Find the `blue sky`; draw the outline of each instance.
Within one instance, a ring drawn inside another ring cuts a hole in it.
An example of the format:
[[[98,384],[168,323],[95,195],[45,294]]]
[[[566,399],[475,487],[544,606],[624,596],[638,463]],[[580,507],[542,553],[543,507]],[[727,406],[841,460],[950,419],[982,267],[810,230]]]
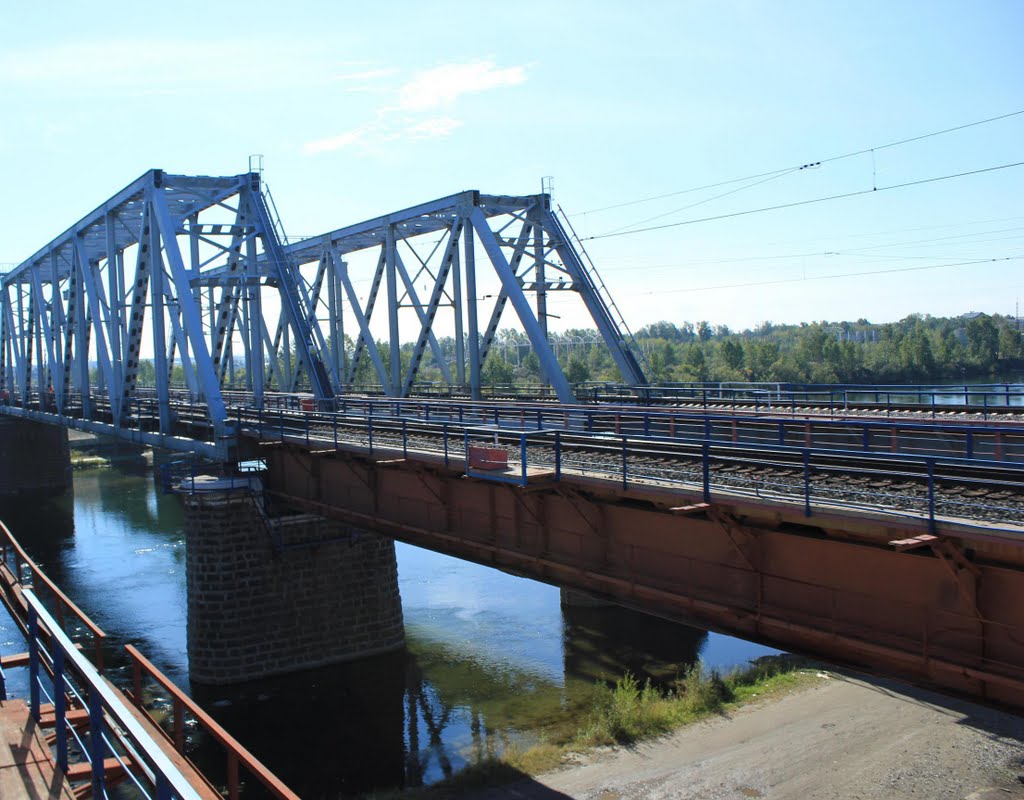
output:
[[[235,174],[246,170],[249,153],[265,155],[265,175],[290,234],[310,235],[468,188],[507,195],[536,193],[542,176],[555,176],[555,198],[585,238],[636,225],[672,223],[1024,161],[1024,115],[782,176],[713,200],[745,183],[679,195],[690,188],[824,159],[1024,109],[1024,2],[642,2],[204,3],[9,4],[0,38],[0,262],[17,263],[152,166],[176,173]],[[705,319],[739,328],[765,320],[897,319],[909,313],[1011,312],[1024,289],[1020,259],[959,266],[938,265],[1024,256],[1024,166],[905,189],[586,242],[589,250],[630,324]],[[574,308],[565,308],[564,325],[585,324]],[[664,194],[671,197],[599,210]]]

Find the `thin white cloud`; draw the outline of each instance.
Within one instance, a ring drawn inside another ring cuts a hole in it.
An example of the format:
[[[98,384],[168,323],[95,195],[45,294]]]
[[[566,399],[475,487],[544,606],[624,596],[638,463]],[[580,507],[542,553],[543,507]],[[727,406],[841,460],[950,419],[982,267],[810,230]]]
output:
[[[463,124],[461,120],[454,119],[450,117],[436,117],[409,126],[404,133],[413,139],[420,139],[435,138],[450,135]]]
[[[391,103],[378,108],[374,121],[338,135],[307,142],[302,146],[305,154],[316,154],[351,148],[370,148],[374,145],[404,140],[417,141],[450,136],[464,124],[463,120],[450,116],[429,115],[434,111],[454,105],[462,96],[521,84],[527,79],[525,66],[498,68],[492,60],[468,63],[447,64],[417,73],[412,79],[394,90],[395,98]],[[392,75],[397,71],[389,68],[376,68],[334,77],[336,81],[374,80]],[[364,85],[345,88],[347,92],[368,90]]]
[[[471,63],[443,65],[420,73],[399,89],[399,107],[408,111],[423,111],[451,105],[462,95],[522,84],[526,79],[526,72],[523,66],[499,68],[490,60]]]
[[[308,154],[314,154],[344,149],[363,142],[378,126],[374,125],[365,125],[336,136],[321,139],[305,143],[303,147],[304,152]]]

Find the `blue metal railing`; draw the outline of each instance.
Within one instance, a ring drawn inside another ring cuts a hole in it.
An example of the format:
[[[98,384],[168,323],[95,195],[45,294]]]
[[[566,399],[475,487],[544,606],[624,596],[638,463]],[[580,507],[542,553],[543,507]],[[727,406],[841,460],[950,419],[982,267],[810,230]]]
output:
[[[611,434],[662,441],[706,438],[716,442],[746,443],[751,445],[796,444],[815,447],[940,457],[955,456],[963,458],[1024,463],[1024,426],[977,421],[932,423],[900,419],[804,419],[781,416],[759,417],[693,411],[602,409],[586,406],[463,403],[406,399],[338,398],[323,404],[322,412],[337,411],[343,417],[397,419],[476,426],[492,426],[509,430],[530,431],[561,429],[576,433]],[[247,410],[236,407],[235,414]]]
[[[1024,406],[1024,384],[1010,383],[974,384],[817,384],[714,382],[708,383],[661,384],[642,387],[634,387],[618,384],[584,384],[577,388],[579,398],[607,400],[611,398],[633,401],[638,399],[697,403],[706,406],[732,403],[753,404],[755,408],[781,408],[803,406],[825,407],[834,412],[859,405],[868,405],[892,411],[910,405],[937,413],[950,406],[963,406],[986,414],[1013,407]]]
[[[92,798],[107,798],[108,772],[115,766],[118,774],[131,782],[143,797],[155,800],[201,800],[201,795],[195,790],[134,716],[128,706],[78,650],[31,590],[25,589],[24,596],[28,604],[29,632],[30,708],[33,717],[38,724],[42,719],[42,701],[44,697],[53,705],[56,761],[62,771],[68,773],[72,751],[81,755],[89,765]],[[69,718],[69,700],[87,711],[87,728],[72,723]]]
[[[436,454],[439,435],[445,466],[460,456],[468,476],[526,486],[532,470],[543,480],[561,480],[567,471],[620,483],[624,491],[645,482],[699,489],[706,503],[725,494],[754,495],[783,502],[801,502],[808,517],[815,503],[926,520],[931,530],[945,518],[989,520],[988,528],[1024,523],[1024,510],[1010,505],[998,506],[979,499],[964,499],[947,492],[942,496],[935,470],[938,465],[951,468],[978,467],[1008,471],[1024,478],[1024,463],[985,459],[899,453],[895,466],[893,454],[778,444],[751,445],[698,437],[678,440],[680,460],[667,467],[652,469],[650,455],[643,452],[644,438],[612,433],[587,437],[587,442],[565,442],[565,431],[543,430],[516,431],[483,425],[444,421],[431,423],[432,435],[410,443],[408,426],[392,418],[388,427],[378,417],[322,414],[311,420],[308,414],[237,410],[238,424],[263,439],[289,441],[319,447],[333,443],[335,449],[363,448],[370,454],[400,451],[407,456],[411,449]],[[918,497],[909,492],[884,491],[884,487],[859,488],[852,483],[841,490],[816,484],[815,477],[855,474],[859,471],[870,472],[873,479],[920,480],[924,496]],[[469,461],[469,446],[475,442],[485,447],[494,442],[511,456],[507,470],[473,468]],[[790,476],[773,476],[752,481],[733,474],[752,467]],[[450,441],[455,434],[463,441],[461,451],[451,452]],[[988,479],[973,480],[973,489],[991,488]]]

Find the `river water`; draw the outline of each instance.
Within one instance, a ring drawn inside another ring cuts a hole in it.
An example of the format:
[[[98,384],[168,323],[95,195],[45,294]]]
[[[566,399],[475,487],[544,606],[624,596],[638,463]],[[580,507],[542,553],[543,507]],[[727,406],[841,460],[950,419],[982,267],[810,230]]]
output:
[[[183,518],[179,499],[160,491],[148,466],[138,464],[76,471],[73,490],[51,500],[6,504],[0,515],[36,561],[109,636],[115,646],[133,643],[174,681],[191,692],[211,713],[304,799],[334,798],[368,791],[436,782],[482,756],[499,753],[510,745],[525,747],[562,727],[575,727],[597,680],[613,681],[626,671],[654,681],[670,681],[699,658],[708,668],[727,669],[776,650],[678,625],[619,608],[561,608],[559,589],[400,543],[397,552],[407,643],[403,652],[226,689],[189,686],[186,646],[186,599]],[[220,753],[193,732],[198,763],[216,773],[221,767]],[[25,649],[15,629],[0,614],[0,654]],[[9,670],[10,693],[27,697],[26,670]],[[129,678],[121,666],[110,674],[115,681]]]

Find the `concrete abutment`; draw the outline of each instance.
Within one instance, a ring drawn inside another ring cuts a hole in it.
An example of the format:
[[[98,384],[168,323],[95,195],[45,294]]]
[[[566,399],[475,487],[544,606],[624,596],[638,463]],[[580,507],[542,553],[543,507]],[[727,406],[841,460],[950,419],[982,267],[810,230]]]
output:
[[[404,630],[393,540],[310,514],[268,519],[248,488],[212,489],[184,495],[188,608],[188,650],[191,680],[199,684],[224,685],[336,663],[395,650],[404,646]]]

